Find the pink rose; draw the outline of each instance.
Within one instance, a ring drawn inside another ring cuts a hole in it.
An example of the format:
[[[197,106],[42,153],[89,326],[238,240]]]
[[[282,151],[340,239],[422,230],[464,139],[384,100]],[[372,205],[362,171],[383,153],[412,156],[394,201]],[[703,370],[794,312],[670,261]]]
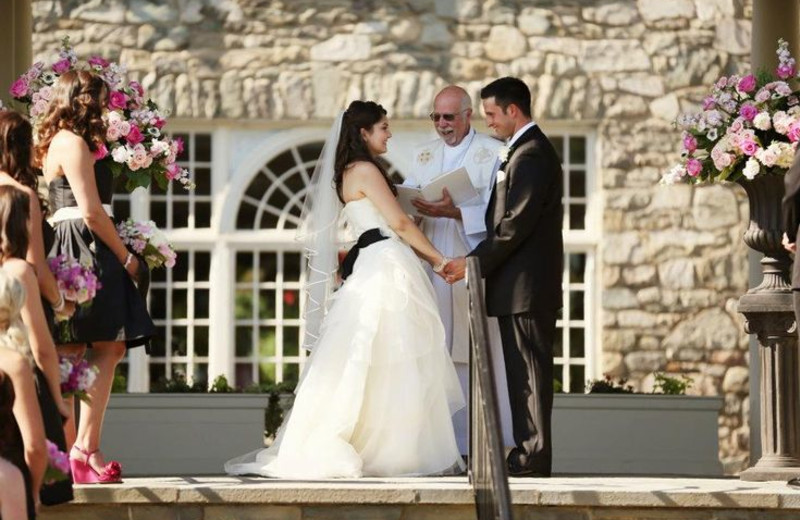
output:
[[[687,171],[690,176],[694,177],[698,176],[702,169],[702,165],[699,160],[695,159],[691,159],[687,161],[686,168]]]
[[[740,79],[737,86],[737,90],[741,92],[747,93],[751,92],[755,89],[756,85],[756,81],[755,77],[751,74],[744,77]]]
[[[702,106],[704,110],[709,110],[715,108],[716,106],[717,101],[716,100],[713,96],[709,96],[704,99]]]
[[[166,122],[163,118],[157,117],[152,120],[153,127],[154,126],[160,130],[160,128],[161,130],[166,123]]]
[[[87,60],[88,64],[94,67],[105,68],[111,64],[106,60],[99,56],[92,56]]]
[[[792,144],[800,141],[800,122],[794,122],[790,127],[787,136]]]
[[[759,112],[755,106],[751,104],[744,104],[740,109],[740,114],[744,119],[748,121],[752,121]]]
[[[128,86],[135,91],[138,95],[139,96],[143,96],[144,92],[144,90],[140,83],[136,81],[131,81]]]
[[[181,170],[180,166],[177,165],[177,163],[171,163],[166,167],[167,172],[166,175],[169,180],[173,180],[180,176]]]
[[[778,66],[776,70],[777,76],[782,79],[788,79],[796,74],[796,70],[794,66],[787,63],[785,63]]]
[[[109,94],[108,107],[112,110],[121,110],[127,107],[128,96],[124,92],[115,90]]]
[[[144,137],[137,125],[131,125],[130,131],[128,133],[126,137],[128,143],[132,145],[136,145],[144,141]]]
[[[697,141],[695,137],[690,134],[685,134],[683,141],[683,145],[685,150],[690,153],[694,152],[697,148]]]
[[[101,160],[108,156],[109,152],[105,144],[100,144],[93,154],[96,161],[97,160]]]
[[[14,98],[21,98],[27,95],[28,85],[26,81],[22,76],[12,83],[12,86],[10,87],[9,92]]]
[[[71,61],[67,58],[62,59],[56,62],[52,65],[52,70],[57,74],[62,74],[68,71],[71,66]]]
[[[740,144],[740,148],[745,155],[751,156],[755,155],[758,150],[758,146],[756,142],[750,139],[744,139]]]

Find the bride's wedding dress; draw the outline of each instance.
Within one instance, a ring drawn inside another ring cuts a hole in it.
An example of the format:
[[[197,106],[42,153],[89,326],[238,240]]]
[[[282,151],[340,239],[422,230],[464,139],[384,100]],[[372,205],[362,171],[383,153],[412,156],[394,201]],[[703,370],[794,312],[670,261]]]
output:
[[[255,451],[227,462],[224,469],[230,474],[255,474],[274,477],[307,479],[372,476],[410,476],[442,474],[460,471],[464,466],[456,444],[451,417],[464,403],[456,372],[446,349],[444,332],[430,282],[419,260],[408,245],[399,239],[370,200],[364,198],[345,204],[343,214],[357,235],[376,227],[388,238],[361,249],[352,274],[336,293],[322,326],[320,338],[309,359],[298,386],[294,405],[271,448]]]

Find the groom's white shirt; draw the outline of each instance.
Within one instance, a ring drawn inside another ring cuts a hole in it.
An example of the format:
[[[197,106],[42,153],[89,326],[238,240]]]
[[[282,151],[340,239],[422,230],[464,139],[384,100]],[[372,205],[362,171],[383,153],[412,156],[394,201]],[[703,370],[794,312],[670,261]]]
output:
[[[460,206],[462,220],[447,218],[424,218],[421,226],[422,230],[440,252],[451,258],[464,256],[486,237],[485,214],[491,193],[493,179],[497,164],[498,150],[502,145],[501,141],[471,129],[458,146],[448,147],[440,137],[427,142],[415,148],[413,168],[403,184],[418,186],[423,186],[442,174],[462,166],[466,168],[478,195]],[[447,345],[466,393],[468,386],[469,334],[468,297],[464,280],[450,286],[425,264],[435,292],[446,334]],[[498,390],[505,398],[505,406],[501,408],[505,445],[513,446],[507,397],[506,381],[503,363],[498,363],[496,374],[498,381]],[[462,453],[466,453],[467,435],[466,414],[454,416],[457,440]],[[493,359],[503,360],[496,320],[490,318],[490,339],[494,352]]]

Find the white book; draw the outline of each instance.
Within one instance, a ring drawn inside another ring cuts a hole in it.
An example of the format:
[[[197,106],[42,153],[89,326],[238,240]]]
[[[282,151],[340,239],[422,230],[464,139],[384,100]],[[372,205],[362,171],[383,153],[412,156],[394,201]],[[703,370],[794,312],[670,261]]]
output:
[[[443,173],[424,186],[418,187],[403,185],[396,185],[398,193],[397,200],[408,214],[419,216],[418,210],[411,204],[411,199],[420,198],[431,202],[441,200],[443,191],[446,188],[456,206],[464,203],[479,195],[471,181],[466,168],[461,167],[454,170]]]

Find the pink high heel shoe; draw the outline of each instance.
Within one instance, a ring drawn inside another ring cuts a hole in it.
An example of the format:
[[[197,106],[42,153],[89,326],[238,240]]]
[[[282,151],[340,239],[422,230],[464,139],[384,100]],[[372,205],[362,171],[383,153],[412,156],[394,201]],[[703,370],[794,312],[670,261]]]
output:
[[[69,461],[72,474],[73,482],[77,484],[102,484],[121,483],[122,467],[117,461],[108,462],[100,472],[96,471],[89,462],[92,455],[96,454],[99,450],[89,452],[74,444],[73,449],[77,451],[83,455],[83,461],[73,457],[70,453]]]

